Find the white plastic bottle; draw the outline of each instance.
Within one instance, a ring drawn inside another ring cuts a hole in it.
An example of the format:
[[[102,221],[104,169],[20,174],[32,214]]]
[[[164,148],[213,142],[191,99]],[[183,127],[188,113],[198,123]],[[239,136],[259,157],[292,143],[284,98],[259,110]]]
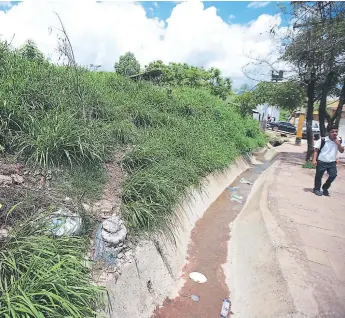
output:
[[[223,302],[221,311],[220,316],[223,318],[227,318],[230,310],[230,301],[226,299],[224,299]]]

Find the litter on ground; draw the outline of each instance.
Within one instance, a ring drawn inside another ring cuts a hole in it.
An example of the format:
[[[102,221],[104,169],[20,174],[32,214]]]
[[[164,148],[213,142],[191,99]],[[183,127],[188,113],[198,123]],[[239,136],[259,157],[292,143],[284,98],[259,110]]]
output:
[[[191,298],[194,302],[198,302],[200,298],[199,297],[199,296],[193,294],[191,297]]]
[[[227,188],[231,191],[235,191],[239,189],[239,187],[229,187]]]
[[[196,282],[199,283],[204,283],[208,280],[207,279],[202,273],[197,272],[193,272],[189,274],[190,279],[191,279]]]
[[[249,181],[243,178],[241,178],[240,181],[240,183],[252,185],[253,184]]]
[[[242,203],[242,201],[235,196],[232,196],[231,199],[231,201],[236,201],[234,202]]]

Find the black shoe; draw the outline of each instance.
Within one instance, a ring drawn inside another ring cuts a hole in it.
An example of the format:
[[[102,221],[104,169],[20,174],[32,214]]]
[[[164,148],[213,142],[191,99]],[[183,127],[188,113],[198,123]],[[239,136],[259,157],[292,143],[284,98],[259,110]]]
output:
[[[313,191],[315,195],[316,193],[317,196],[321,196],[324,194],[319,190],[315,190]]]
[[[330,196],[328,190],[324,189],[323,190],[323,195],[326,196]]]

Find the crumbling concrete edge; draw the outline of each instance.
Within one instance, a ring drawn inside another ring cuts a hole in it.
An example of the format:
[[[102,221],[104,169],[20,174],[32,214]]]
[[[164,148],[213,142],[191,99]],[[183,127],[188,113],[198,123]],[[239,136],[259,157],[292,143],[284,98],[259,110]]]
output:
[[[122,270],[121,276],[117,279],[111,278],[104,284],[107,290],[109,303],[107,316],[113,318],[147,318],[151,316],[156,307],[161,305],[166,298],[173,298],[177,296],[179,289],[183,286],[184,282],[181,276],[187,257],[188,248],[191,233],[197,221],[224,190],[228,186],[242,173],[251,167],[245,159],[240,158],[233,163],[229,168],[222,172],[213,174],[205,178],[201,188],[202,191],[195,189],[191,191],[188,199],[184,201],[176,212],[179,217],[179,226],[174,230],[177,241],[174,245],[162,235],[154,241],[141,241],[134,249],[132,253],[134,261],[125,264]],[[157,241],[159,245],[157,249]]]

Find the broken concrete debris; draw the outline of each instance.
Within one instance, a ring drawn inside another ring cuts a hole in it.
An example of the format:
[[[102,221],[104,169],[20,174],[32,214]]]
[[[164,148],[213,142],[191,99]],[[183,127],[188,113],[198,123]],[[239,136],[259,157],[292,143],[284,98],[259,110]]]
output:
[[[24,178],[21,176],[17,174],[13,174],[11,175],[12,181],[16,184],[20,184],[24,183]]]
[[[106,220],[102,222],[102,237],[105,242],[115,247],[125,240],[125,239],[127,235],[127,230],[123,223],[123,221],[117,216],[113,215],[113,216]]]

